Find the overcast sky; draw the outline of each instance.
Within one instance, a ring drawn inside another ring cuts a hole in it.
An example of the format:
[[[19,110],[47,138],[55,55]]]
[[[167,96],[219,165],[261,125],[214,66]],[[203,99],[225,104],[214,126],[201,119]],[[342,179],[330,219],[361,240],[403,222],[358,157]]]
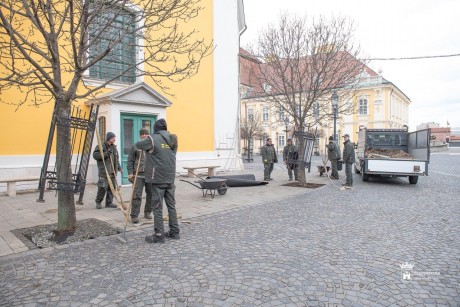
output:
[[[277,24],[282,11],[310,17],[321,15],[326,17],[339,16],[348,17],[354,21],[356,28],[355,39],[361,46],[363,53],[371,58],[395,58],[460,54],[460,0],[387,0],[383,1],[355,0],[244,0],[244,5],[247,28],[241,38],[241,47],[256,43],[259,32],[270,24]],[[437,122],[444,128],[448,121],[451,127],[460,127],[460,56],[453,57],[411,60],[385,61],[371,61],[369,65],[376,72],[381,68],[383,77],[394,84],[410,98],[409,117],[410,130],[415,130],[416,126],[424,122]]]

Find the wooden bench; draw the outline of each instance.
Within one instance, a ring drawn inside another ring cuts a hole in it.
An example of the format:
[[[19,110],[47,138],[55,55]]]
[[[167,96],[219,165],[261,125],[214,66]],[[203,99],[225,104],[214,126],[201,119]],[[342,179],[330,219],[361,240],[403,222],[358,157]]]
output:
[[[7,183],[7,189],[6,194],[11,197],[17,196],[16,195],[16,183],[18,182],[35,181],[39,181],[40,177],[17,177],[19,178],[1,179],[0,178],[0,183]]]
[[[213,176],[215,175],[215,171],[219,166],[192,166],[188,167],[182,167],[188,171],[187,177],[194,177],[196,176],[194,172],[195,172],[196,169],[203,169],[207,168],[208,170],[208,176]]]

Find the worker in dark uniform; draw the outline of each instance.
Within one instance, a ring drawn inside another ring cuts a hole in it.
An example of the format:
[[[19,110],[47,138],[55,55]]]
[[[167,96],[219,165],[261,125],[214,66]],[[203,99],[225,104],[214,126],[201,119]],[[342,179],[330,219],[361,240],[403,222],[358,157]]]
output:
[[[160,119],[154,123],[154,133],[143,140],[139,141],[136,145],[139,149],[146,151],[145,181],[151,183],[152,188],[154,223],[154,234],[144,238],[147,243],[165,243],[165,237],[173,239],[180,239],[179,228],[175,203],[175,184],[174,184],[176,172],[176,154],[178,146],[177,137],[167,131],[167,125],[165,119]],[[164,232],[163,215],[163,200],[164,200],[168,211],[169,231]]]
[[[276,151],[273,145],[272,146],[272,142],[271,138],[267,138],[266,143],[262,148],[261,150],[262,160],[264,164],[264,179],[265,181],[274,180],[270,177],[272,170],[273,172],[274,163],[278,163]]]
[[[110,180],[115,188],[116,186],[116,179],[117,171],[123,172],[119,161],[119,157],[116,145],[115,146],[116,137],[113,132],[107,132],[105,141],[102,145],[102,154],[99,145],[97,145],[93,153],[93,157],[97,162],[99,179],[97,183],[98,188],[96,198],[95,200],[97,209],[102,209],[101,203],[105,197],[106,202],[105,207],[108,208],[117,208],[117,205],[113,204],[113,194],[111,189],[110,189],[108,180]],[[107,172],[109,177],[107,179]]]
[[[328,158],[331,162],[331,177],[329,178],[337,180],[339,179],[338,170],[338,160],[342,159],[341,158],[341,155],[340,150],[337,144],[332,136],[329,137],[329,143],[325,145],[327,148]]]
[[[343,163],[345,164],[346,182],[347,183],[341,184],[344,186],[351,187],[353,186],[352,167],[352,166],[355,161],[355,156],[354,143],[351,142],[348,134],[343,135],[344,140],[343,159]]]
[[[133,223],[138,223],[139,219],[138,216],[141,208],[142,196],[144,188],[146,192],[146,200],[144,208],[144,218],[152,220],[152,196],[151,183],[145,181],[145,176],[144,172],[145,164],[145,154],[134,144],[131,148],[127,160],[128,180],[134,184],[134,191],[130,216]],[[143,128],[139,131],[141,139],[145,139],[151,134],[148,128]],[[136,182],[133,181],[136,177]],[[137,168],[138,172],[136,173]]]
[[[289,181],[293,181],[293,174],[294,172],[294,177],[297,182],[298,178],[298,166],[297,162],[298,158],[298,151],[297,146],[294,145],[291,138],[287,138],[287,145],[284,147],[283,152],[283,160],[287,167],[289,179]]]

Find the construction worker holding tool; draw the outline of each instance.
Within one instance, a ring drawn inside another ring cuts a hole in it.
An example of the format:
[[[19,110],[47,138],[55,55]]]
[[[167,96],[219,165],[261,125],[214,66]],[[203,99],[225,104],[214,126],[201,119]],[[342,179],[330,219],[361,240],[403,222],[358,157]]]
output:
[[[135,145],[133,145],[130,150],[127,161],[128,179],[133,185],[134,190],[130,215],[132,223],[138,223],[139,221],[138,215],[139,215],[142,199],[142,194],[145,187],[146,193],[146,202],[144,208],[144,218],[151,220],[152,218],[152,197],[151,182],[146,182],[144,173],[145,161],[145,154]],[[146,138],[151,134],[148,128],[142,128],[139,133],[142,140]],[[137,165],[139,169],[136,173]],[[137,181],[134,181],[135,177]]]
[[[165,243],[165,237],[173,239],[180,239],[178,221],[175,206],[175,184],[174,184],[176,172],[176,154],[178,146],[177,137],[167,131],[167,125],[165,119],[160,119],[154,123],[154,134],[135,144],[140,149],[146,151],[145,181],[152,184],[153,207],[154,219],[154,234],[145,237],[145,241],[149,243]],[[163,198],[165,201],[168,212],[169,228],[168,232],[164,232],[163,215]]]
[[[108,180],[111,180],[113,186],[117,186],[116,177],[118,171],[122,173],[122,169],[119,161],[119,157],[116,145],[114,144],[116,140],[116,135],[112,132],[108,132],[104,143],[102,143],[102,154],[99,146],[96,147],[93,153],[93,157],[97,162],[99,179],[97,185],[98,189],[95,201],[97,209],[102,209],[101,203],[105,195],[106,201],[105,208],[118,208],[113,202],[113,193],[109,186]]]

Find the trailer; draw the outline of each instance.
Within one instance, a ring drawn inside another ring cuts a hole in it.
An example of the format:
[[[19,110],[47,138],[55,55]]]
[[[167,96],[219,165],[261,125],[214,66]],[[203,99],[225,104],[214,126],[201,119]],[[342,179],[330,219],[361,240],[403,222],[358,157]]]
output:
[[[359,131],[358,142],[356,145],[356,156],[354,168],[356,174],[361,174],[363,182],[369,181],[370,177],[378,176],[383,177],[408,177],[410,184],[417,184],[419,176],[427,176],[430,157],[430,147],[431,129],[427,129],[411,132],[406,129],[370,129],[364,128]]]

